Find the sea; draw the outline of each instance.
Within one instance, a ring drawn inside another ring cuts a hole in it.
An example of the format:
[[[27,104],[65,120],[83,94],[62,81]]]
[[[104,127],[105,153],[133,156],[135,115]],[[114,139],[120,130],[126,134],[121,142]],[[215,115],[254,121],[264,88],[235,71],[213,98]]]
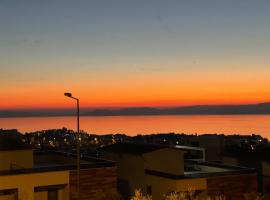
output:
[[[262,137],[270,139],[270,115],[160,115],[158,116],[80,116],[80,129],[90,134],[96,134],[100,135],[105,134],[116,134],[118,133],[133,136],[140,134],[173,133],[198,134],[223,134],[227,135],[238,134],[242,135],[257,134],[261,135]],[[38,117],[0,118],[0,128],[5,129],[17,129],[22,133],[50,129],[56,129],[66,127],[66,128],[76,130],[77,124],[76,117],[68,116],[63,116],[61,117]]]

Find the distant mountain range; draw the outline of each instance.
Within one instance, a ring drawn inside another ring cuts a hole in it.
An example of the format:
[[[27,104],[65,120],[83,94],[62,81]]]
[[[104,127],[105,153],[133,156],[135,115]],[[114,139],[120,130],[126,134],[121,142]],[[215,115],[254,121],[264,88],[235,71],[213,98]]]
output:
[[[246,114],[270,114],[270,103],[262,103],[258,104],[238,105],[205,105],[187,106],[168,108],[139,107],[135,107],[116,109],[81,109],[80,116],[117,116],[140,115],[223,115]],[[29,110],[0,110],[0,117],[32,117],[55,116],[71,116],[75,114],[75,109],[46,109],[41,110],[35,109]]]

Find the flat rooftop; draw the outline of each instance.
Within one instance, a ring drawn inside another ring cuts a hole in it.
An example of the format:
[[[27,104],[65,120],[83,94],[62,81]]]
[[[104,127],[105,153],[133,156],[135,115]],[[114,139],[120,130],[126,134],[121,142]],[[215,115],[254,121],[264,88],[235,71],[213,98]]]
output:
[[[43,151],[41,152],[35,152],[34,155],[34,164],[33,168],[25,168],[21,169],[9,170],[0,171],[0,176],[7,175],[23,174],[28,173],[50,172],[51,171],[70,171],[75,170],[77,169],[76,160],[77,162],[76,155],[70,153],[53,151]],[[114,167],[115,163],[111,161],[100,159],[85,156],[81,156],[80,168],[83,169],[99,168],[110,167]]]
[[[242,175],[243,174],[252,174],[257,173],[255,169],[237,166],[233,166],[220,164],[216,163],[202,161],[186,160],[185,161],[185,165],[184,174],[182,175],[178,175],[166,173],[150,170],[145,170],[146,174],[172,179],[178,180],[180,179],[201,178],[206,178],[222,176]]]
[[[185,170],[184,172],[185,176],[190,177],[198,177],[196,176],[203,177],[208,177],[215,176],[230,175],[241,174],[256,173],[256,170],[251,168],[244,167],[238,166],[226,165],[217,163],[209,162],[205,162],[186,160],[185,163]]]
[[[118,143],[106,146],[100,149],[103,151],[118,153],[123,153],[136,155],[140,155],[151,152],[161,149],[165,148],[169,148],[181,150],[185,152],[185,159],[204,159],[204,148],[187,146],[176,145],[158,144],[148,144],[132,142],[127,142],[123,143]]]

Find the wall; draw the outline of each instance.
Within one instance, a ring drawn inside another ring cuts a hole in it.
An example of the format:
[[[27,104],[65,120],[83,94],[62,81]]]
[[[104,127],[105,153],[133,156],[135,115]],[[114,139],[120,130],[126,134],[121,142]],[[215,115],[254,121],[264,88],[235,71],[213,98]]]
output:
[[[222,194],[226,195],[226,200],[240,200],[244,199],[243,194],[247,193],[256,192],[257,190],[257,178],[256,174],[245,174],[241,175],[229,176],[208,178],[207,181],[207,194],[210,196],[216,196]]]
[[[162,200],[164,199],[164,195],[170,192],[176,192],[192,190],[206,190],[206,179],[187,179],[175,180],[156,176],[148,175],[146,175],[146,185],[151,186],[152,190],[152,196],[154,200]]]
[[[205,136],[198,136],[199,146],[205,148],[206,150],[206,160],[209,161],[221,160],[221,154],[224,147],[224,137],[220,136],[216,136],[212,135],[210,136],[205,135]]]
[[[1,159],[0,166],[0,171],[3,170],[10,170],[12,165],[13,167],[13,169],[28,168],[32,168],[33,166],[33,150],[13,150],[9,151],[0,151],[0,161]]]
[[[0,200],[16,200],[16,196],[14,195],[0,195]]]
[[[200,147],[205,148],[205,152],[206,160],[209,161],[213,161],[220,160],[221,158],[221,154],[224,147],[224,136],[216,135],[197,135],[199,136],[195,136],[185,137],[183,139],[183,145],[192,146],[196,146]]]
[[[151,194],[154,200],[163,200],[164,198],[164,196],[163,195],[171,191],[175,191],[176,187],[176,181],[174,180],[160,177],[148,175],[146,175],[146,186],[150,186],[152,189],[152,194]]]
[[[60,171],[58,172],[53,172],[35,173],[25,174],[0,176],[0,190],[14,189],[18,189],[18,196],[19,200],[33,200],[35,199],[34,188],[37,187],[56,185],[68,185],[69,183],[69,172],[67,171]],[[69,190],[68,186],[66,186],[65,191],[63,198],[58,200],[68,200],[69,198]]]
[[[147,169],[176,175],[183,175],[184,173],[184,152],[180,150],[169,148],[166,148],[144,154],[143,156],[144,162],[144,168]]]
[[[117,182],[116,169],[115,167],[105,167],[103,168],[98,168],[84,169],[80,171],[80,200],[97,200],[106,199],[106,196],[109,196],[116,195]],[[70,172],[70,199],[72,200],[76,200],[76,191],[77,175],[76,170]]]
[[[48,200],[48,192],[46,191],[42,191],[44,192],[35,192],[34,195],[34,199],[37,200]]]
[[[145,182],[145,175],[144,169],[143,158],[141,155],[137,155],[120,153],[113,153],[105,152],[105,157],[106,159],[115,161],[115,162],[117,166],[117,177],[119,181],[124,181],[128,182],[125,184],[121,184],[119,188],[120,191],[125,198],[129,198],[133,193],[135,189],[140,189],[143,191],[141,192],[146,192],[145,187],[146,189]]]

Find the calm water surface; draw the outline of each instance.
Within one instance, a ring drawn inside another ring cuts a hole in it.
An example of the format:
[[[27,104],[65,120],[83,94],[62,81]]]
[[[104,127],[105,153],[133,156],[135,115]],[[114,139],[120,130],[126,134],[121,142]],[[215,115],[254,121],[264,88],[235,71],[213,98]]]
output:
[[[243,134],[253,134],[251,133],[259,134],[270,139],[270,115],[193,115],[191,116],[180,115],[176,116],[135,116],[91,117],[89,116],[81,117],[81,129],[91,133],[97,134],[118,133],[124,133],[130,135],[173,132],[180,133],[187,133],[192,134],[196,133],[200,134],[205,133]],[[39,117],[37,118],[0,118],[0,128],[8,129],[15,128],[22,132],[32,131],[46,129],[66,127],[72,129],[76,129],[76,117]]]

